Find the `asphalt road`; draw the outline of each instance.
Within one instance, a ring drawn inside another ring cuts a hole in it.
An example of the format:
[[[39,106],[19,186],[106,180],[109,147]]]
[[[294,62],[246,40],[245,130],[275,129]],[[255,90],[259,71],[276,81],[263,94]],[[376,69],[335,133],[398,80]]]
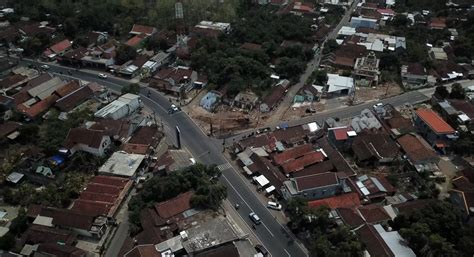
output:
[[[232,203],[239,203],[240,207],[238,212],[250,227],[252,223],[247,215],[253,211],[261,218],[262,222],[254,231],[258,238],[269,251],[273,257],[278,257],[293,256],[298,257],[307,255],[300,245],[294,242],[291,235],[287,233],[287,229],[277,222],[272,213],[273,211],[266,208],[257,198],[254,191],[246,185],[235,169],[230,165],[224,165],[230,168],[223,170],[223,175],[220,180],[228,187],[228,200]],[[143,89],[141,94],[143,103],[150,108],[171,128],[179,126],[181,133],[181,139],[182,143],[199,162],[208,165],[217,164],[215,165],[229,164],[222,153],[222,140],[208,138],[189,117],[184,112],[180,112],[170,115],[166,111],[171,105],[166,97],[155,91],[151,90],[149,99],[147,96],[147,89]],[[96,75],[60,66],[50,65],[49,72],[58,74],[62,72],[64,77],[70,77],[92,82],[95,81],[115,91],[120,91],[120,88],[130,83],[123,80],[115,78],[101,79]],[[25,64],[33,63],[39,66],[42,64],[24,59]],[[72,71],[72,75],[65,75],[68,71]],[[121,232],[125,231],[125,227],[121,227]],[[175,135],[167,135],[173,139]]]
[[[274,257],[287,256],[307,256],[304,250],[292,240],[292,235],[287,233],[287,229],[277,222],[272,214],[272,210],[267,209],[257,198],[254,191],[245,184],[242,177],[230,166],[222,153],[222,141],[207,137],[199,128],[185,113],[181,112],[170,115],[166,112],[170,105],[168,99],[154,90],[150,90],[151,96],[147,97],[147,89],[143,89],[141,94],[144,104],[151,109],[171,128],[180,127],[182,143],[199,162],[208,165],[214,164],[218,165],[227,164],[228,169],[223,170],[221,181],[228,187],[228,200],[232,203],[239,203],[241,207],[237,211],[250,227],[252,223],[247,216],[252,211],[261,217],[262,224],[254,231],[258,238]],[[51,65],[49,72],[67,74],[68,69],[72,72],[72,76],[66,76],[88,81],[95,81],[115,91],[130,83],[118,78],[99,79],[97,75],[64,67]],[[372,107],[373,102],[359,105],[347,107],[300,119],[296,121],[287,122],[291,125],[297,125],[315,121],[319,123],[328,117],[346,118],[359,114],[362,109]],[[399,106],[409,102],[415,102],[427,100],[427,96],[417,91],[412,91],[407,93],[380,101],[381,102]],[[121,233],[128,230],[123,226],[120,230]],[[120,247],[118,242],[112,247]],[[33,61],[24,60],[27,64]],[[167,135],[172,139],[175,135]]]

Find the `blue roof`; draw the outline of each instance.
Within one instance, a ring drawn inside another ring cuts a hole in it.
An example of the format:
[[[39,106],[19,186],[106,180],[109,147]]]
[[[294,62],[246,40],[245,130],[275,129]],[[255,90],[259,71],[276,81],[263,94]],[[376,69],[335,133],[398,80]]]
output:
[[[51,157],[48,159],[56,165],[59,165],[63,163],[64,163],[65,160],[63,156],[57,155],[55,155]]]

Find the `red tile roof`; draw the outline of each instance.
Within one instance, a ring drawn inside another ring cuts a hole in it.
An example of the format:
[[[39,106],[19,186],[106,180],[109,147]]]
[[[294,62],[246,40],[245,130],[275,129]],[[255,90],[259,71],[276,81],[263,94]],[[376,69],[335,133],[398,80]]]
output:
[[[395,256],[388,246],[372,225],[367,224],[362,227],[355,232],[359,235],[359,238],[363,241],[366,246],[366,250],[369,252],[370,256],[385,257],[395,257]]]
[[[0,138],[7,136],[18,129],[21,125],[20,123],[9,121],[7,121],[3,123],[0,123]]]
[[[336,140],[344,140],[348,139],[348,134],[346,134],[350,131],[352,131],[352,129],[348,127],[340,127],[331,130],[334,134]]]
[[[47,111],[56,101],[59,97],[55,95],[51,95],[30,107],[22,106],[16,107],[21,109],[25,114],[31,118],[36,118],[38,115],[43,113]]]
[[[108,176],[94,176],[90,181],[90,183],[102,184],[107,185],[114,186],[122,188],[124,188],[130,181],[129,179],[116,177]]]
[[[155,209],[161,218],[167,219],[182,213],[187,210],[191,209],[190,201],[192,197],[195,194],[192,192],[187,192],[179,195],[169,200],[155,204]]]
[[[137,46],[145,40],[146,36],[145,34],[139,34],[129,39],[124,43],[127,45],[133,47]]]
[[[110,185],[100,184],[92,183],[92,182],[88,184],[85,191],[97,193],[108,194],[115,195],[119,195],[122,189],[122,188],[116,186]]]
[[[332,197],[308,202],[308,206],[312,208],[314,208],[322,206],[326,206],[330,208],[330,209],[343,208],[350,208],[360,206],[360,202],[359,195],[356,193],[351,192],[353,193],[348,193]]]
[[[144,34],[149,35],[153,34],[156,30],[154,27],[142,25],[136,24],[134,24],[131,31],[129,32],[132,34]]]
[[[365,222],[362,218],[354,208],[337,208],[336,210],[338,213],[343,222],[347,225],[351,227],[356,227],[361,225],[365,223]]]
[[[409,160],[415,164],[418,162],[433,160],[436,160],[438,157],[435,151],[420,137],[416,135],[411,134],[407,134],[397,139],[398,143],[406,154]]]
[[[19,74],[16,74],[9,76],[0,81],[0,88],[9,88],[13,86],[21,83],[25,81],[29,77]]]
[[[295,178],[297,190],[300,191],[316,188],[324,187],[338,184],[338,180],[336,175],[337,174],[332,172],[328,172],[326,173],[318,174],[307,176],[306,176]]]
[[[70,111],[88,99],[93,96],[93,92],[91,88],[88,86],[84,86],[82,87],[67,95],[66,95],[55,102],[57,103],[54,105],[62,111]]]
[[[307,154],[297,159],[284,163],[282,166],[283,171],[287,174],[302,170],[306,167],[316,163],[321,162],[325,159],[325,157],[321,152],[317,151],[315,151]]]
[[[430,109],[419,109],[417,110],[416,111],[416,115],[426,123],[435,133],[439,134],[443,134],[454,133],[455,131],[451,126],[440,117],[437,113]]]
[[[110,210],[113,205],[113,204],[101,202],[92,201],[88,200],[78,199],[73,202],[73,205],[71,209],[71,210],[75,210],[83,214],[91,215],[94,216],[99,215],[103,215],[108,216]]]
[[[287,162],[287,161],[295,159],[301,157],[306,154],[312,151],[314,151],[313,148],[312,144],[305,144],[303,145],[297,146],[293,148],[285,150],[284,152],[276,154],[272,156],[274,161],[277,165],[281,165]]]
[[[53,224],[61,227],[68,228],[75,228],[79,229],[90,230],[94,222],[95,216],[81,213],[79,212],[67,209],[59,209],[55,208],[43,207],[41,210],[39,215],[53,218]]]
[[[430,27],[433,28],[438,29],[442,29],[446,28],[446,18],[438,17],[432,17],[430,21]]]
[[[374,224],[379,223],[390,220],[390,217],[383,208],[382,206],[371,204],[373,205],[362,206],[358,208],[358,210],[365,221],[368,223]]]
[[[56,243],[44,243],[39,245],[37,249],[37,252],[41,253],[46,253],[47,255],[45,256],[69,257],[79,257],[86,256],[86,252],[83,250],[73,246],[68,245],[64,245]],[[44,254],[40,255],[44,256]]]
[[[186,77],[190,79],[193,71],[190,69],[181,68],[177,67],[179,68],[166,68],[159,71],[154,77],[154,78],[159,79],[171,79],[175,81],[175,82],[179,82],[183,80]]]
[[[247,42],[243,44],[240,47],[240,49],[251,50],[260,50],[262,49],[262,45],[258,44],[250,43]]]
[[[79,81],[77,80],[73,80],[69,82],[57,89],[55,92],[59,97],[63,97],[67,95],[80,88]]]
[[[24,233],[22,237],[22,242],[25,242],[29,244],[33,244],[46,243],[50,242],[52,243],[56,243],[60,242],[68,245],[72,245],[76,239],[76,237],[71,231],[54,228],[38,225],[34,225],[29,226],[27,230]]]
[[[79,199],[84,200],[94,201],[99,202],[108,203],[112,204],[115,203],[116,199],[119,196],[115,194],[112,194],[98,193],[87,191],[85,191],[81,193]]]
[[[93,148],[99,148],[103,138],[105,136],[105,132],[101,130],[94,130],[83,128],[72,128],[69,132],[66,139],[65,140],[64,146],[67,148],[71,149],[73,147],[77,144],[83,144]]]
[[[50,47],[51,51],[52,51],[57,54],[63,52],[68,49],[72,47],[71,41],[70,41],[67,39],[66,39],[62,41],[57,43]]]

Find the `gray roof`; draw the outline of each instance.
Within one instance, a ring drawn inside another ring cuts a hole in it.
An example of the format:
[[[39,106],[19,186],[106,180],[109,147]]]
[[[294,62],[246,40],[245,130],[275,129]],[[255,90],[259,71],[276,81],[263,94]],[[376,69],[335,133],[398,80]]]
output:
[[[27,91],[33,97],[37,97],[42,100],[46,98],[52,94],[65,83],[58,77],[56,77],[43,83]]]

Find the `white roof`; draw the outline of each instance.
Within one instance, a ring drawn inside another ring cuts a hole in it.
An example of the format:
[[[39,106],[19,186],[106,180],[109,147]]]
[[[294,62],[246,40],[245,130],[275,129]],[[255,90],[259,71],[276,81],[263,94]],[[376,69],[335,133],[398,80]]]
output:
[[[354,78],[341,76],[337,74],[327,74],[328,78],[328,83],[327,81],[328,88],[327,92],[329,92],[329,93],[338,91],[346,89],[351,89],[354,87],[354,83],[353,79]]]
[[[276,189],[275,188],[274,186],[271,186],[265,189],[265,190],[267,194],[272,192]]]
[[[269,182],[267,178],[263,175],[259,175],[261,176],[257,176],[253,178],[261,187],[267,186],[265,185],[269,184]]]
[[[463,113],[463,114],[458,115],[458,118],[463,122],[465,122],[471,120],[467,115]]]
[[[35,87],[28,90],[28,94],[29,94],[34,97],[37,97],[42,100],[49,96],[55,91],[63,85],[62,81],[59,77],[55,77]]]
[[[104,118],[108,116],[109,114],[114,113],[118,110],[124,106],[129,104],[141,96],[139,96],[134,94],[128,93],[119,97],[119,98],[97,111],[94,115],[96,117]]]
[[[49,217],[43,216],[38,215],[33,222],[33,224],[38,225],[40,225],[49,227],[53,227],[53,222],[52,224],[53,218]]]
[[[356,29],[348,26],[345,26],[341,27],[341,28],[338,33],[340,35],[344,35],[348,36],[353,35],[356,33]]]
[[[129,154],[122,151],[114,153],[106,162],[104,165],[99,168],[99,172],[105,174],[120,176],[129,177],[133,176],[135,174],[146,155],[134,154]]]
[[[412,249],[407,246],[407,244],[397,231],[394,231],[388,232],[379,224],[375,225],[374,226],[374,227],[379,235],[380,235],[386,244],[390,249],[393,252],[394,256],[401,257],[414,257],[416,256]]]
[[[141,67],[146,68],[152,69],[155,65],[159,64],[157,62],[153,61],[148,61]]]
[[[0,227],[0,237],[2,237],[9,232],[9,228],[1,226]]]
[[[307,124],[310,131],[310,132],[314,132],[320,129],[319,128],[319,127],[317,123],[315,122],[311,122],[313,123],[309,123]]]
[[[24,176],[24,174],[16,172],[12,172],[6,179],[6,180],[15,184],[19,182]]]

